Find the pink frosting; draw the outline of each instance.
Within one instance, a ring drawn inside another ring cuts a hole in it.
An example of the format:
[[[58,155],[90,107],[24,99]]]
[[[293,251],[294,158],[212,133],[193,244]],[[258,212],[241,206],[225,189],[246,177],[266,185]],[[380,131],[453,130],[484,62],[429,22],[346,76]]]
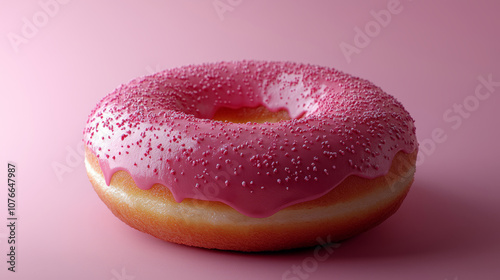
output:
[[[326,67],[278,62],[240,61],[181,67],[134,80],[121,86],[101,100],[89,116],[84,133],[84,142],[97,156],[107,184],[115,172],[122,170],[129,172],[139,188],[147,189],[158,183],[170,189],[177,202],[187,198],[223,202],[249,217],[267,217],[288,206],[320,197],[334,188],[350,174],[371,179],[388,173],[393,157],[398,151],[413,152],[417,146],[413,119],[397,100],[369,82]],[[287,109],[293,120],[261,124],[251,123],[239,124],[212,120],[216,110],[222,107],[236,108],[261,106],[273,111]]]

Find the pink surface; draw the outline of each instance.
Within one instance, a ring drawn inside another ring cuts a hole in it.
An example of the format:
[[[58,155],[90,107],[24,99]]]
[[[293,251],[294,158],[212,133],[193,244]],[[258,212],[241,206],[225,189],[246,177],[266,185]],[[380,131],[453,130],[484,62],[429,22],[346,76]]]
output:
[[[7,181],[7,161],[17,164],[16,273],[8,272],[7,184],[0,188],[0,279],[11,279],[198,279],[499,279],[500,241],[500,181],[497,177],[500,153],[498,144],[500,92],[498,4],[494,1],[369,1],[251,1],[239,0],[165,1],[142,5],[137,1],[29,1],[0,3],[0,77],[2,136],[0,140],[3,182]],[[415,183],[401,209],[391,218],[377,228],[332,248],[309,249],[271,254],[244,254],[198,249],[162,242],[128,227],[112,215],[94,193],[86,177],[81,151],[83,127],[90,111],[99,100],[118,85],[156,70],[196,63],[241,59],[284,60],[329,66],[370,80],[400,100],[416,121],[417,134],[421,147]]]

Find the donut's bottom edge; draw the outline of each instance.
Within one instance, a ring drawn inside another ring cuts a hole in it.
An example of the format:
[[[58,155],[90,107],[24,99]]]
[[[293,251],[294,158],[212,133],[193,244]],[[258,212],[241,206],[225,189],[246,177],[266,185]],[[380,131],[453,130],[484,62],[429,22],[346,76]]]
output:
[[[89,179],[99,197],[113,213],[117,217],[131,227],[166,241],[192,246],[213,249],[251,252],[276,251],[320,245],[321,240],[337,242],[350,238],[374,227],[388,218],[397,211],[407,194],[414,179],[417,150],[409,155],[403,152],[397,153],[387,175],[373,179],[367,179],[354,176],[349,177],[327,194],[317,199],[290,206],[269,217],[263,218],[251,218],[240,213],[223,203],[186,199],[179,203],[175,201],[168,188],[157,184],[148,190],[138,189],[129,173],[122,170],[113,174],[109,187],[106,183],[96,156],[87,147],[85,158],[85,163]]]

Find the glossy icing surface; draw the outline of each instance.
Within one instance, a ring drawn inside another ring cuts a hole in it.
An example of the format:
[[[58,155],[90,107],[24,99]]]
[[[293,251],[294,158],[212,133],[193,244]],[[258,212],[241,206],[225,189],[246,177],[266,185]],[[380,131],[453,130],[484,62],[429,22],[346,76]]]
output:
[[[147,189],[157,182],[169,188],[178,202],[186,198],[223,202],[249,217],[267,217],[290,205],[317,198],[328,192],[350,175],[373,178],[387,174],[395,153],[402,151],[408,153],[413,152],[417,146],[413,119],[397,100],[369,82],[329,68],[301,64],[277,62],[241,61],[181,67],[134,80],[118,88],[100,101],[90,115],[84,133],[85,144],[96,154],[108,185],[115,171],[124,170],[130,173],[139,188]],[[235,123],[216,121],[211,119],[220,107],[235,108],[264,106],[273,111],[286,109],[292,119],[275,123]]]

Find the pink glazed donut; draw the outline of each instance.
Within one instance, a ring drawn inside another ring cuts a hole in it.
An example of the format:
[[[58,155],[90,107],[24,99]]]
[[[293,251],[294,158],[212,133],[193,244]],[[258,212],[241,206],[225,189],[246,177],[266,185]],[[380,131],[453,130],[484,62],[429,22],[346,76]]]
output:
[[[97,194],[117,217],[132,227],[167,241],[199,247],[241,251],[272,251],[317,245],[318,236],[334,241],[341,241],[375,226],[393,214],[399,208],[413,181],[418,147],[413,119],[397,100],[369,82],[326,67],[283,62],[239,61],[181,67],[134,80],[121,86],[101,100],[90,114],[84,132],[87,173]]]

